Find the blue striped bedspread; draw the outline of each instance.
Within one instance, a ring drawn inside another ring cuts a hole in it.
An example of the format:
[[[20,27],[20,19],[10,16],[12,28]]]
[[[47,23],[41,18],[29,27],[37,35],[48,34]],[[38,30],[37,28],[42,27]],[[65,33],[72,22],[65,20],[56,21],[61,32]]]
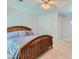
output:
[[[33,38],[37,37],[34,35],[30,36],[25,36],[13,38],[8,38],[7,41],[7,49],[8,59],[17,59],[18,51],[19,53],[20,47],[21,49],[24,45],[25,44],[32,40],[33,40]]]

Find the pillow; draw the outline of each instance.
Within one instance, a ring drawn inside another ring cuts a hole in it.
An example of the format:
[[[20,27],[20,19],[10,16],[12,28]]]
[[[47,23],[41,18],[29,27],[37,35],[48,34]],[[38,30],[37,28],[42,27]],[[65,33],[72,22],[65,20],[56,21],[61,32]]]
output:
[[[21,31],[20,36],[28,36],[33,35],[33,32],[31,31]]]
[[[16,31],[14,32],[9,32],[7,35],[8,38],[11,38],[20,37],[20,31]]]

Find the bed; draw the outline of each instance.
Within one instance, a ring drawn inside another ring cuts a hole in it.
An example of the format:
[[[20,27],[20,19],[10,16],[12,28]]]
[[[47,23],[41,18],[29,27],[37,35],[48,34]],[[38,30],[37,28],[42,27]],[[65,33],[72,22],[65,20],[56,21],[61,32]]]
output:
[[[8,59],[36,59],[37,56],[46,50],[50,48],[52,48],[53,44],[53,37],[50,35],[35,35],[32,33],[31,33],[30,37],[29,35],[21,36],[23,30],[24,31],[28,31],[26,32],[30,31],[29,32],[31,31],[32,32],[32,29],[28,27],[24,26],[12,26],[7,28],[7,33],[9,34],[8,37],[10,35],[11,37],[12,32],[19,32],[20,36],[20,37],[15,38],[17,37],[12,38],[8,38],[7,41],[8,48],[7,51],[8,55]],[[14,35],[16,35],[15,33]]]

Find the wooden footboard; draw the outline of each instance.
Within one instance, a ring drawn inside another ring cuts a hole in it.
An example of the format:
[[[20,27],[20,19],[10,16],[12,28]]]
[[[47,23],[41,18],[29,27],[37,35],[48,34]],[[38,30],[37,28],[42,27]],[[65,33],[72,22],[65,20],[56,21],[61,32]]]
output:
[[[35,59],[36,56],[43,52],[50,47],[52,47],[53,42],[52,39],[53,37],[49,35],[44,35],[40,36],[34,39],[28,43],[20,50],[19,55],[19,59]]]

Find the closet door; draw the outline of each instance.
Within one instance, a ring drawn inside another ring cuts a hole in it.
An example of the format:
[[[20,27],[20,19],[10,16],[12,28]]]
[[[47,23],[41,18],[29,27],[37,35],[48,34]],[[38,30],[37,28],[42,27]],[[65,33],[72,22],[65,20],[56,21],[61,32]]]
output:
[[[39,29],[39,34],[47,34],[52,35],[56,40],[57,38],[57,34],[58,30],[57,25],[58,27],[57,18],[57,14],[47,14],[49,15],[44,15],[39,17],[39,22],[38,20],[39,26],[38,25]]]

